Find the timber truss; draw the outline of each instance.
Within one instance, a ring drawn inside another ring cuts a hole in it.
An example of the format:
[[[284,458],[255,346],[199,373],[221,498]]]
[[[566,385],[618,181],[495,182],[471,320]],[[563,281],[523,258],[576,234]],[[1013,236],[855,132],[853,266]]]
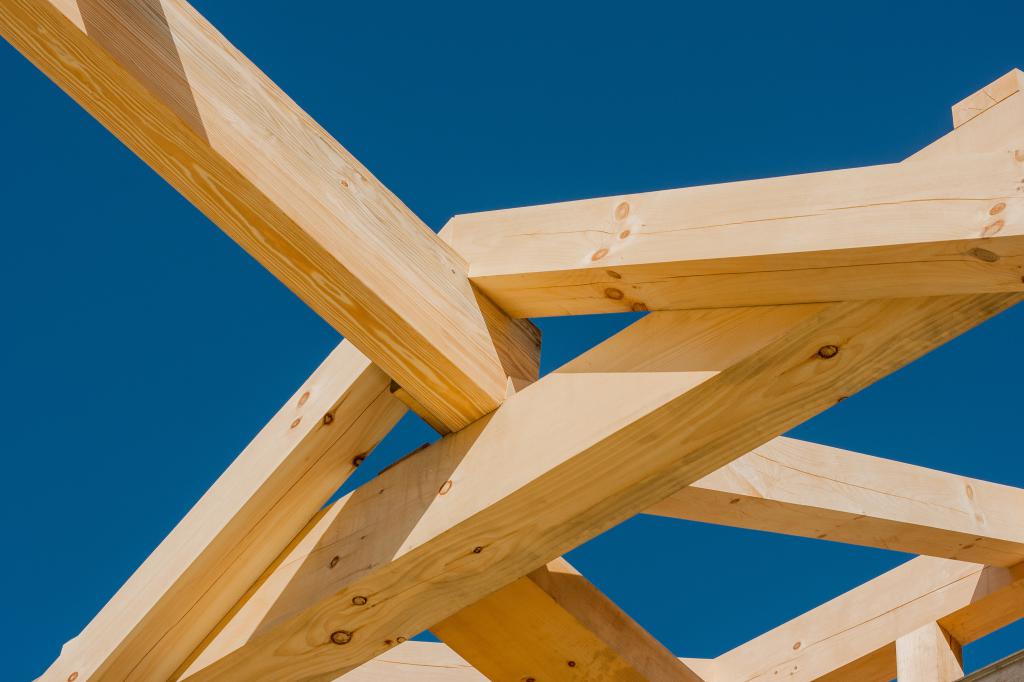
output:
[[[1024,291],[1024,74],[1015,70],[953,108],[954,130],[902,163],[457,216],[437,235],[183,0],[0,0],[0,33],[346,338],[41,677],[56,682],[99,680],[658,680],[954,680],[961,676],[960,647],[1024,615],[1024,490],[779,437],[782,433],[1019,301]],[[558,557],[639,512],[911,552],[919,557],[713,660],[678,659]],[[538,380],[539,336],[528,317],[650,310],[630,327]],[[334,504],[324,504],[409,408],[443,435]],[[446,644],[405,641],[429,628]]]

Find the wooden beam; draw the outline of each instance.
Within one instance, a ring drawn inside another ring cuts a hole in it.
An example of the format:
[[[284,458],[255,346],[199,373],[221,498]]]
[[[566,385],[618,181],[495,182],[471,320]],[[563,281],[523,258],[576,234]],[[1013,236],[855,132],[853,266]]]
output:
[[[990,109],[997,104],[1020,91],[1024,80],[1024,74],[1018,69],[1014,69],[989,85],[954,105],[952,109],[953,122],[956,129]]]
[[[691,520],[828,540],[1000,566],[1011,566],[1024,561],[1024,490],[780,436],[649,508],[646,513]]]
[[[388,390],[389,378],[351,345],[344,341],[309,378],[77,637],[68,643],[41,680],[142,680],[167,679],[244,594],[406,411]]]
[[[1017,301],[1013,294],[655,313],[507,400],[495,414],[408,457],[327,510],[247,598],[185,672],[189,679],[245,678],[287,680],[346,672],[502,587],[865,386]]]
[[[896,640],[897,675],[898,682],[954,682],[963,678],[962,646],[937,623],[932,622],[900,637]]]
[[[446,427],[455,431],[495,409],[506,396],[508,380],[521,365],[530,366],[538,351],[533,328],[510,318],[475,292],[467,279],[465,261],[444,243],[364,167],[183,0],[9,0],[0,4],[0,33],[206,215],[409,392]]]
[[[908,161],[932,161],[955,156],[999,152],[1024,149],[1024,95],[1019,88],[1024,79],[1024,74],[1019,69],[1015,69],[993,83],[953,106],[954,130],[909,157]]]
[[[434,625],[430,630],[491,680],[577,680],[581,677],[597,680],[682,680],[701,682],[700,678],[565,561],[557,559]]]
[[[487,678],[446,645],[437,643],[413,641],[407,641],[391,649],[338,679],[337,682],[486,682]]]
[[[352,671],[338,678],[336,682],[483,682],[488,679],[445,644],[410,640],[398,645]],[[689,667],[700,672],[704,682],[716,682],[713,671],[713,660],[685,658],[680,660]]]
[[[918,557],[714,659],[721,679],[751,682],[785,679],[794,682],[826,679],[832,681],[887,682],[897,676],[895,641],[935,622],[954,639],[964,646],[1024,616],[1024,563],[1008,569],[930,557]]]
[[[530,316],[775,304],[1023,290],[1024,267],[1024,189],[1018,181],[1024,168],[1024,94],[1012,91],[1024,76],[1016,69],[981,94],[954,109],[960,126],[904,163],[570,202],[455,216],[441,233],[470,263],[469,278],[511,315]],[[983,111],[977,97],[999,100]],[[974,119],[959,115],[976,106]]]

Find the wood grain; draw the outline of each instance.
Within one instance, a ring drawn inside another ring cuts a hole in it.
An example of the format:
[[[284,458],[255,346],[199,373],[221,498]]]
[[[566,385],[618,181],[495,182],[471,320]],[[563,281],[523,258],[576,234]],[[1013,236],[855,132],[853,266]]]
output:
[[[645,510],[650,514],[800,536],[1007,567],[1024,562],[1024,490],[780,436]]]
[[[896,640],[936,621],[953,638],[964,646],[1024,616],[1024,564],[1003,568],[920,556],[714,659],[721,679],[747,682],[785,679],[791,682],[854,680],[861,682],[888,682],[896,676]]]
[[[11,0],[0,3],[0,33],[149,165],[453,431],[492,411],[506,396],[508,378],[522,353],[537,354],[535,332],[492,306],[485,311],[466,276],[466,264],[377,179],[183,0]]]
[[[557,559],[432,626],[430,630],[491,680],[519,680],[530,679],[552,681],[609,680],[644,682],[650,680],[701,682],[702,678],[692,671],[573,568],[563,559]]]
[[[329,509],[265,578],[185,673],[189,679],[204,680],[225,676],[282,680],[316,678],[351,670],[412,634],[429,627],[660,500],[1018,301],[1013,294],[662,313],[653,314],[507,400],[491,417],[410,456]],[[336,632],[353,634],[340,646],[331,639]],[[840,352],[822,354],[822,348],[835,345]]]
[[[367,455],[406,411],[403,405],[388,393],[388,377],[350,344],[344,341],[296,392],[78,636],[67,644],[41,680],[64,682],[72,675],[79,680],[166,680],[229,611],[355,469],[354,459]]]
[[[993,153],[960,156],[936,152],[934,157],[896,164],[595,199],[456,216],[441,233],[470,263],[469,278],[504,309],[519,317],[798,303],[946,294],[1021,291],[1024,287],[1024,152],[1005,145]],[[1013,121],[1020,139],[1024,119]]]
[[[899,682],[955,682],[963,677],[962,649],[960,643],[955,640],[937,623],[932,622],[900,637],[896,641],[897,677]]]

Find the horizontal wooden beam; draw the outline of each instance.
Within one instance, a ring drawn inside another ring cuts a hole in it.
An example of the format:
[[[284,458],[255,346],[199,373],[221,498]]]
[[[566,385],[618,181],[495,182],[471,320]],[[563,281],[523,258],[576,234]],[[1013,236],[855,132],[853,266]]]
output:
[[[577,680],[581,678],[597,680],[643,681],[652,680],[701,682],[701,677],[692,671],[564,560],[557,559],[434,625],[430,630],[491,680]]]
[[[405,412],[405,407],[389,394],[389,378],[346,341],[342,343],[297,391],[81,633],[69,643],[41,679],[55,682],[95,680],[141,680],[168,679],[309,521]]]
[[[828,540],[1000,566],[1011,566],[1024,561],[1024,490],[780,436],[649,508],[648,513],[690,520]]]
[[[511,319],[475,291],[466,277],[466,264],[377,179],[183,0],[11,0],[0,3],[0,33],[48,76],[327,321],[366,354],[450,430],[457,430],[495,409],[508,394],[508,376],[516,376],[518,366],[534,364],[538,344],[531,326]]]
[[[1024,118],[1017,93],[960,128],[904,163],[594,199],[455,216],[441,233],[470,263],[469,278],[510,314],[529,317],[630,311],[783,304],[890,297],[1014,291],[1024,290],[1024,188],[1019,181],[1024,171]]]
[[[516,394],[491,416],[408,457],[327,510],[245,600],[185,673],[193,681],[231,677],[285,680],[345,672],[464,608],[721,466],[1019,300],[1013,294],[660,313],[649,315],[588,353]]]
[[[896,640],[934,622],[963,646],[1024,616],[1024,563],[1008,569],[930,557],[918,557],[714,659],[721,679],[751,682],[783,679],[793,682],[856,680],[860,682],[888,682],[896,676]]]

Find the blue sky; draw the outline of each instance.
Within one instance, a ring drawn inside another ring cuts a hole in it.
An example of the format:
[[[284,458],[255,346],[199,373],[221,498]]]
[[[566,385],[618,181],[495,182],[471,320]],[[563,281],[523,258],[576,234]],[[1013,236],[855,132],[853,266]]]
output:
[[[600,9],[592,3],[246,3],[200,0],[196,7],[436,230],[455,213],[887,162],[900,160],[950,129],[949,106],[1024,61],[1011,29],[1021,23],[1020,4],[974,2],[946,11],[934,3],[628,3]],[[0,41],[0,70],[7,95],[0,109],[4,156],[0,169],[5,244],[0,250],[0,286],[4,324],[0,339],[3,562],[2,657],[11,680],[33,678],[84,625],[336,343],[338,335],[4,42]],[[637,518],[588,543],[569,556],[579,569],[680,656],[713,656],[907,560],[896,553],[654,518]],[[799,437],[1007,484],[1024,486],[1018,413],[1024,363],[1017,351],[1024,324],[1023,308],[1010,311],[793,431]],[[544,320],[544,368],[549,370],[629,323],[628,315]],[[368,459],[362,478],[431,437],[431,432],[411,417]],[[1018,624],[966,648],[970,669],[1020,648],[1024,629]]]

